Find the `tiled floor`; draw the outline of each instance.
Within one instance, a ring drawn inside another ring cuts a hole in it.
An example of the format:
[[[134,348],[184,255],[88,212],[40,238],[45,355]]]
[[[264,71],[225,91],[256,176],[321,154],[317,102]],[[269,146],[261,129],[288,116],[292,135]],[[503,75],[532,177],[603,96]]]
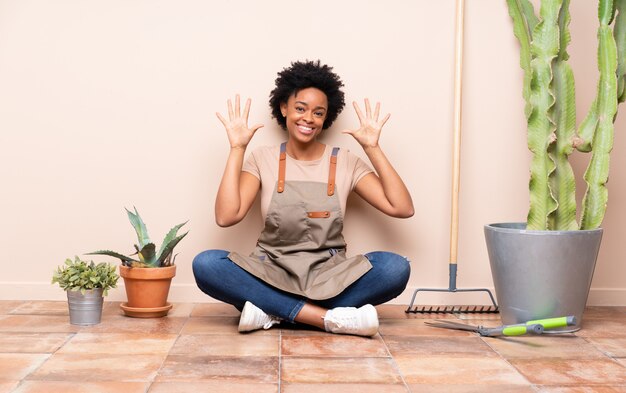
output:
[[[312,330],[279,328],[245,334],[237,334],[238,312],[230,306],[219,304],[176,304],[168,317],[157,319],[136,319],[122,316],[118,303],[106,303],[101,324],[89,327],[70,326],[66,302],[0,301],[0,392],[64,392],[144,392],[159,393],[196,392],[311,393],[344,392],[372,393],[421,392],[626,392],[626,307],[590,307],[584,315],[584,328],[575,334],[511,338],[482,338],[472,333],[432,328],[423,324],[430,316],[423,314],[404,314],[404,306],[388,305],[378,307],[381,325],[379,334],[372,338],[333,335]],[[442,316],[477,324],[494,325],[500,323],[497,315],[483,315],[483,319],[467,314]]]

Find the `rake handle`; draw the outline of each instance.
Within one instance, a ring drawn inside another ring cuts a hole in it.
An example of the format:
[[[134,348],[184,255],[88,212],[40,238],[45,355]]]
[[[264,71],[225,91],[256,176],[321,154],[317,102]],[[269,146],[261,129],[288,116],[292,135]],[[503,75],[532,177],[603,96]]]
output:
[[[456,14],[455,23],[456,27],[455,42],[455,60],[454,93],[453,150],[452,175],[451,225],[450,236],[450,265],[457,265],[458,243],[459,209],[460,166],[461,132],[462,108],[462,75],[463,53],[464,23],[464,6],[465,0],[456,0]]]

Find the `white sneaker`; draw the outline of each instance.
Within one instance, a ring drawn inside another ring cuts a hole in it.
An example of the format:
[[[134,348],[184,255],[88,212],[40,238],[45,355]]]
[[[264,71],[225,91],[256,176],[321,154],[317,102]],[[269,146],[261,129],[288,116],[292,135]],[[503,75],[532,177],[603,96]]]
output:
[[[270,329],[272,326],[281,322],[281,318],[274,317],[267,314],[250,302],[246,301],[246,302],[242,311],[238,328],[238,332],[244,332],[256,330],[263,328],[264,329]]]
[[[368,304],[359,308],[351,307],[339,307],[329,310],[324,318],[325,330],[332,333],[349,334],[364,336],[374,336],[378,331],[379,323],[376,309],[372,305]]]

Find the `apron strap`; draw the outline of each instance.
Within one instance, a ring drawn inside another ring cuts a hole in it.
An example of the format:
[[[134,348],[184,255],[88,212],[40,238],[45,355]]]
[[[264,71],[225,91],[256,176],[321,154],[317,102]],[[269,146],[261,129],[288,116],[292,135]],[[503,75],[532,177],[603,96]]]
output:
[[[284,190],[285,181],[286,163],[286,142],[283,142],[280,146],[279,168],[278,177],[277,192],[281,194]]]
[[[327,191],[328,196],[333,196],[335,189],[335,178],[336,172],[337,156],[339,151],[339,147],[334,147],[330,159],[329,173],[328,184],[328,193]]]

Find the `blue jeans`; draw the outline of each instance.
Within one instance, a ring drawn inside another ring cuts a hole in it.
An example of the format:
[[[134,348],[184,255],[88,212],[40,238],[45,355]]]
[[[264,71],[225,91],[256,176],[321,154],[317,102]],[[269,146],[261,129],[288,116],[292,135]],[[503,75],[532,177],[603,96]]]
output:
[[[328,309],[336,307],[359,307],[366,304],[376,305],[384,303],[400,295],[406,287],[410,273],[410,265],[406,258],[390,252],[373,252],[365,255],[372,265],[371,269],[337,296],[322,300],[310,300],[298,295],[279,290],[241,268],[228,258],[229,251],[219,250],[207,250],[196,256],[193,262],[193,272],[198,286],[203,292],[216,299],[232,305],[241,310],[248,300],[268,314],[292,322],[306,302],[312,303]]]

